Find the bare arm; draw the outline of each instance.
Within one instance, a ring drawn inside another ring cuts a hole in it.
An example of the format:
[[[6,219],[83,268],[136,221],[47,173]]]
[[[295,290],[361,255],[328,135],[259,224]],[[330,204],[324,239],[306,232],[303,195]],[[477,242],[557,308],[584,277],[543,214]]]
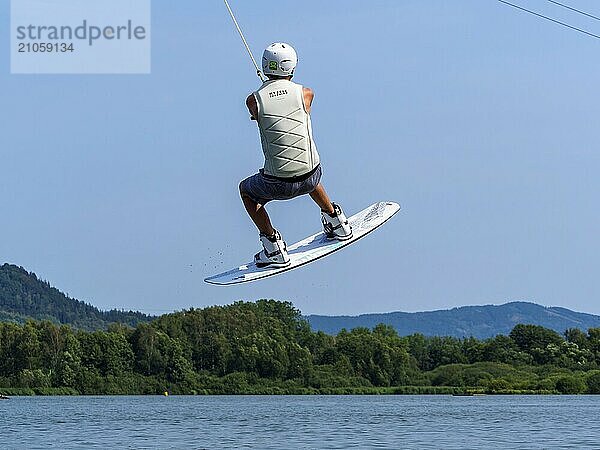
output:
[[[257,120],[258,114],[258,108],[256,100],[254,94],[250,94],[247,98],[246,101],[246,105],[248,109],[251,116],[251,120]]]
[[[310,113],[312,104],[314,97],[314,92],[311,88],[304,87],[303,90],[304,103],[307,113]]]

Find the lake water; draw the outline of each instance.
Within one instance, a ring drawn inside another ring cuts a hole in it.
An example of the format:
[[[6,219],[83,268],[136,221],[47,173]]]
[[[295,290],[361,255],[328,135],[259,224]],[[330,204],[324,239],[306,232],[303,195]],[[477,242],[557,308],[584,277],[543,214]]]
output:
[[[415,448],[474,449],[523,448],[591,448],[600,449],[600,396],[492,396],[470,397],[434,396],[197,396],[145,397],[108,396],[104,397],[16,397],[0,402],[0,449],[72,448],[93,449],[118,448],[198,448],[249,448],[266,449],[325,448],[329,449],[368,448],[408,449]]]

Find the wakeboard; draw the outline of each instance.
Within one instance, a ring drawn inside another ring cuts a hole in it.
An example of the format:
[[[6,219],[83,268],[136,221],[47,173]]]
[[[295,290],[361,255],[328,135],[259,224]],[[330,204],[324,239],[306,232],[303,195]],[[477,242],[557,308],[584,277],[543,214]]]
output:
[[[225,272],[207,278],[203,281],[211,284],[224,286],[250,282],[280,274],[310,263],[352,244],[384,224],[400,210],[400,205],[393,202],[378,202],[352,216],[348,219],[353,231],[353,237],[345,241],[328,239],[322,231],[293,244],[287,248],[291,261],[289,266],[281,268],[265,267],[259,268],[254,262],[250,262]]]

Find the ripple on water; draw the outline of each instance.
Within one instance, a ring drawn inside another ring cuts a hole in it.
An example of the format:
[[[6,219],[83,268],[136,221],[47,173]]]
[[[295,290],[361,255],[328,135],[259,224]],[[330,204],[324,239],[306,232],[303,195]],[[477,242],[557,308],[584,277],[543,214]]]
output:
[[[114,448],[258,448],[262,449],[313,448],[343,449],[354,448],[442,448],[449,449],[484,448],[600,448],[600,396],[499,396],[471,397],[431,396],[261,396],[133,397],[17,397],[3,403],[0,418],[1,447],[9,449],[32,449],[53,447],[97,449]]]

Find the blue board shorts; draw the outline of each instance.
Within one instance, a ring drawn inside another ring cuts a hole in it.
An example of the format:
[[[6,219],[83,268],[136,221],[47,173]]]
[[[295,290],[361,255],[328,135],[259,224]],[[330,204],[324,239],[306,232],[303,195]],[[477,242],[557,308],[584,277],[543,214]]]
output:
[[[319,165],[309,173],[297,178],[287,179],[274,177],[264,174],[263,168],[258,173],[243,180],[240,184],[240,192],[246,195],[259,204],[263,205],[272,200],[286,200],[310,193],[317,187],[320,181],[322,174],[321,166]]]

